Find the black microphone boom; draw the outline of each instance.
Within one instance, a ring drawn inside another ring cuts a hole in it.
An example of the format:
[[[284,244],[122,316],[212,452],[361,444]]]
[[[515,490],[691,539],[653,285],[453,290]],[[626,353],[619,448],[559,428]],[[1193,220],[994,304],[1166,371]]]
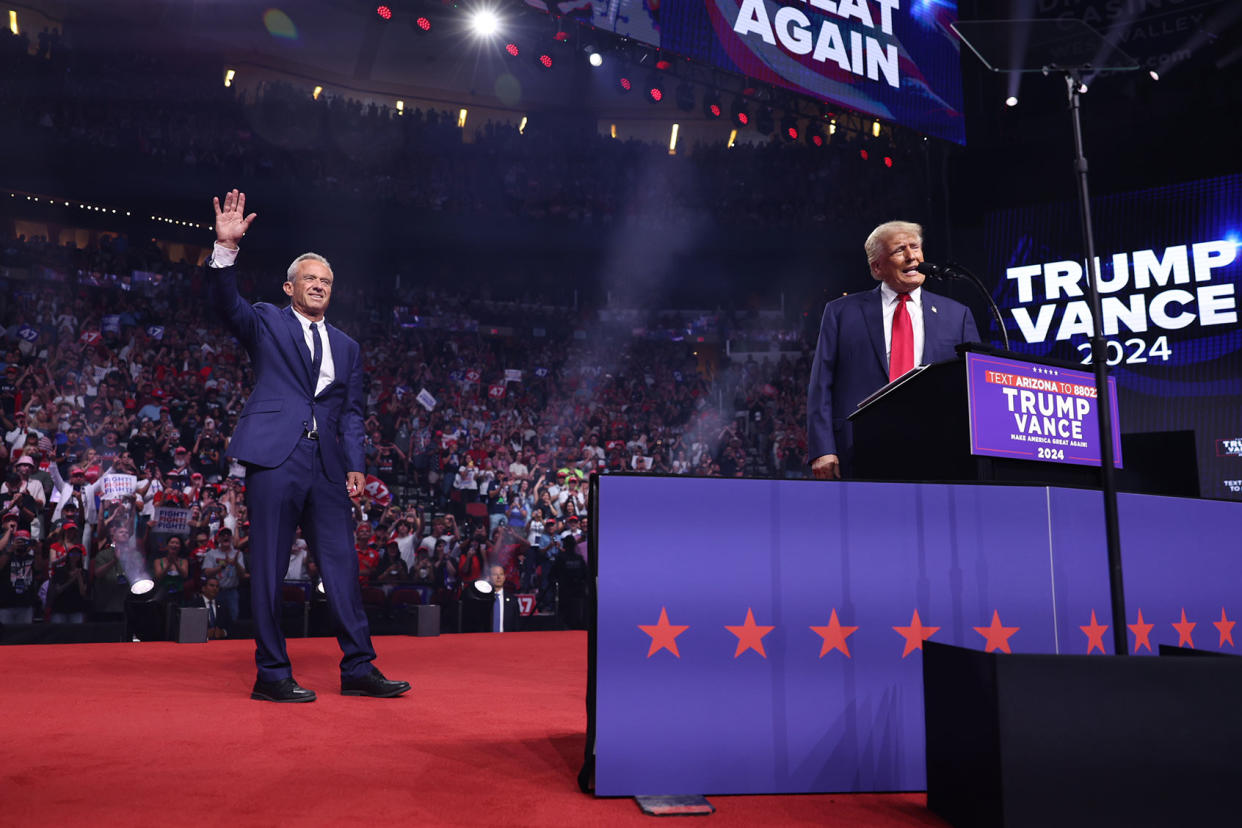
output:
[[[953,273],[947,269],[929,262],[920,262],[916,269],[921,273],[928,277],[940,279],[947,279],[954,278],[958,275]]]
[[[1002,338],[1005,350],[1011,349],[1009,339],[1003,318],[998,307],[986,287],[976,276],[962,266],[952,263],[948,263],[942,266],[927,262],[920,262],[916,269],[927,277],[947,280],[952,279],[961,279],[971,282],[984,297],[997,324]]]

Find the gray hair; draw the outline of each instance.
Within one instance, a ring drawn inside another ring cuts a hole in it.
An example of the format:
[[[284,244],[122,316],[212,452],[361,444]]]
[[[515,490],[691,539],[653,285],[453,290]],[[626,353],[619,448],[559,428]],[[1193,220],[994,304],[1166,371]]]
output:
[[[332,267],[328,261],[322,255],[312,252],[308,252],[300,255],[293,260],[288,269],[286,281],[293,282],[297,274],[299,264],[305,260],[311,260],[319,262],[326,267],[332,273]]]
[[[883,253],[883,244],[888,237],[898,233],[908,233],[917,236],[921,245],[923,238],[923,230],[920,224],[904,221],[890,221],[879,225],[872,231],[865,241],[864,246],[869,265],[879,259]]]

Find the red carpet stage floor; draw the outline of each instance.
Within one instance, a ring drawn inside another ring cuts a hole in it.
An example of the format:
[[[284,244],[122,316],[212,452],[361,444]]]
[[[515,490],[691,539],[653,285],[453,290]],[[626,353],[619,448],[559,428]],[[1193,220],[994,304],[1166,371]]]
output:
[[[171,825],[651,825],[631,799],[598,799],[580,793],[575,785],[585,742],[586,635],[581,632],[526,633],[377,638],[378,666],[390,676],[412,681],[412,693],[389,700],[340,696],[334,639],[296,639],[288,641],[297,679],[320,695],[314,704],[272,704],[249,700],[253,671],[253,642],[33,645],[2,648],[0,755],[0,825],[129,825],[158,820]],[[923,794],[714,797],[710,825],[944,825],[926,810]]]

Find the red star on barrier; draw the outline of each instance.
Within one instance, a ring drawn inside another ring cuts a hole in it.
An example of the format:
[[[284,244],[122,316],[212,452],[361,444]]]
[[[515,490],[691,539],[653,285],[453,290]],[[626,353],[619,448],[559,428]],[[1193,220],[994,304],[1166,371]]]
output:
[[[852,658],[846,640],[851,635],[858,630],[858,626],[842,626],[839,622],[836,610],[833,607],[828,625],[819,627],[811,626],[811,630],[820,635],[823,640],[819,657],[821,658],[832,650],[839,650],[848,658]]]
[[[651,636],[651,644],[647,656],[649,658],[661,649],[667,649],[676,657],[680,657],[675,638],[690,627],[686,625],[671,625],[668,619],[666,608],[662,606],[658,623],[654,625],[638,625],[643,632]]]
[[[974,630],[986,639],[985,653],[999,649],[1006,653],[1011,653],[1009,638],[1021,628],[1017,627],[1005,627],[1001,625],[998,610],[994,610],[994,615],[989,627],[974,627]]]
[[[940,627],[927,627],[922,624],[917,608],[913,612],[911,624],[906,627],[892,627],[896,632],[905,638],[905,647],[902,655],[903,659],[916,649],[921,651],[923,647],[923,642],[940,629]]]
[[[1196,622],[1188,622],[1184,608],[1181,609],[1181,622],[1172,622],[1172,626],[1177,630],[1179,637],[1177,646],[1188,646],[1190,649],[1194,647],[1192,636],[1193,629],[1196,625]]]
[[[762,641],[763,637],[773,630],[775,626],[762,626],[755,623],[752,609],[748,608],[745,623],[741,626],[734,626],[726,625],[727,630],[739,638],[734,658],[738,657],[748,649],[752,649],[766,659],[766,654]]]
[[[1087,626],[1080,626],[1080,628],[1088,638],[1088,646],[1087,653],[1090,654],[1097,646],[1102,653],[1106,653],[1103,643],[1103,635],[1108,630],[1108,625],[1100,625],[1097,620],[1095,611],[1092,608],[1091,615],[1091,624]]]
[[[1140,648],[1145,646],[1149,652],[1152,652],[1149,636],[1150,632],[1154,628],[1154,624],[1144,623],[1141,608],[1138,611],[1137,622],[1127,626],[1135,636],[1134,645],[1134,652],[1138,652]]]
[[[1221,620],[1217,622],[1211,622],[1218,630],[1220,634],[1220,642],[1218,646],[1224,646],[1227,641],[1232,648],[1234,645],[1232,634],[1232,629],[1236,622],[1228,620],[1225,613],[1225,609],[1222,606],[1221,615]]]

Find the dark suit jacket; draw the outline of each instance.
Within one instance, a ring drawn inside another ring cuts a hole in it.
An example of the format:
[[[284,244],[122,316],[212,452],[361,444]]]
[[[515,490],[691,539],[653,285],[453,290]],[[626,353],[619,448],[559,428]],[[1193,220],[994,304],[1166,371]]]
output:
[[[262,302],[251,305],[238,296],[234,268],[207,269],[214,303],[250,356],[256,375],[254,389],[243,408],[227,452],[239,461],[267,468],[277,467],[288,458],[314,417],[320,437],[320,449],[326,476],[333,482],[344,482],[346,472],[364,470],[363,377],[359,345],[331,324],[325,324],[336,379],[316,397],[311,372],[311,356],[300,324],[290,307],[281,308]]]
[[[823,455],[835,454],[840,458],[844,473],[852,467],[852,424],[846,420],[861,401],[889,381],[880,288],[848,295],[827,303],[824,312],[808,390],[808,454],[811,461]],[[956,344],[979,340],[973,315],[965,306],[953,300],[931,293],[924,288],[922,292],[924,339],[922,362],[926,364],[954,358]]]
[[[215,626],[223,629],[227,632],[231,632],[233,620],[229,612],[228,607],[221,602],[217,596],[216,603],[216,622]],[[206,598],[200,594],[196,596],[188,605],[195,608],[205,608],[209,605]]]
[[[520,609],[515,590],[505,589],[503,598],[504,602],[503,613],[504,627],[504,631],[508,632],[519,631],[521,622]],[[497,599],[493,596],[493,602]],[[494,613],[494,609],[489,611]],[[495,631],[493,626],[491,631]]]

